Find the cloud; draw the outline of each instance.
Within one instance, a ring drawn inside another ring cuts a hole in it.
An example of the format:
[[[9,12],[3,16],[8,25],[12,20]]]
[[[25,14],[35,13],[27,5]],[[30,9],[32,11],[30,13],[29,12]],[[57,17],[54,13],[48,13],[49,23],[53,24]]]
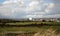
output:
[[[4,2],[3,2],[1,6],[0,7],[0,14],[4,15],[2,16],[6,16],[11,17],[9,16],[13,17],[14,16],[15,18],[16,13],[21,12],[24,10],[24,6],[22,1],[13,0],[9,0]]]
[[[33,1],[29,3],[29,5],[26,9],[27,14],[28,13],[30,13],[35,12],[33,13],[37,12],[41,13],[39,12],[43,12],[46,13],[44,11],[48,4],[49,3],[44,3],[44,1],[40,0],[36,1],[38,0],[33,0]]]
[[[43,15],[44,18],[60,18],[60,14],[51,14],[53,15],[49,14],[51,15]]]
[[[60,0],[53,0],[53,3],[58,4],[60,4]]]
[[[28,15],[23,18],[43,18],[43,15]]]
[[[59,3],[60,0],[53,0],[53,3],[50,3],[46,9],[45,8],[45,12],[48,14],[45,15],[48,15],[44,17],[48,17],[59,18],[60,16],[60,1]]]
[[[48,6],[45,10],[46,13],[49,14],[60,14],[60,4],[53,4],[53,3],[49,5]]]
[[[50,13],[55,4],[54,3],[50,3],[45,10],[45,12],[49,13],[49,11]]]
[[[11,17],[11,18],[29,18],[29,17],[32,17],[32,18],[44,18],[44,17],[49,17],[49,18],[54,16],[54,17],[60,17],[59,14],[60,14],[60,4],[59,4],[59,0],[53,0],[52,2],[50,2],[46,0],[46,1],[45,0],[28,0],[28,3],[27,0],[5,0],[3,3],[0,4],[0,14],[2,17],[8,17],[9,18]],[[47,2],[46,2],[47,1]],[[49,3],[48,2],[49,2]]]

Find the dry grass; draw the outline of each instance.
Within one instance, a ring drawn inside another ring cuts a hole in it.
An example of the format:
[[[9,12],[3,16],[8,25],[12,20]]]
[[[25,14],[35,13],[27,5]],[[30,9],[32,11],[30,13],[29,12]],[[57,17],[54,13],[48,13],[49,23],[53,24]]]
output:
[[[50,28],[46,30],[42,30],[34,34],[34,36],[60,36],[60,31],[59,33],[60,29],[56,29],[58,30],[51,28]]]

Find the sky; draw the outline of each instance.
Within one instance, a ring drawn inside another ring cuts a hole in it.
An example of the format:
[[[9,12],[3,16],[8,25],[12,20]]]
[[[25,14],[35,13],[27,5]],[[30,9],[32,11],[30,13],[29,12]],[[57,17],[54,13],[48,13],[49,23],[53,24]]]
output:
[[[0,0],[0,18],[60,18],[60,0]]]

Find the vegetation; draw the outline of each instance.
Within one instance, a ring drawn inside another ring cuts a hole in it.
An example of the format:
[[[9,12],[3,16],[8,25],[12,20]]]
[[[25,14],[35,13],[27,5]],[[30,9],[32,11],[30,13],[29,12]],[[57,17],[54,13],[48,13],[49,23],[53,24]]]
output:
[[[51,28],[45,29],[47,30],[42,30],[34,34],[34,36],[60,36],[60,29],[54,29],[50,27]]]
[[[52,28],[56,29],[60,29],[60,22],[45,22],[43,19],[43,22],[37,21],[12,21],[14,20],[11,21],[7,22],[9,21],[3,22],[4,21],[0,22],[0,32],[10,31],[14,32],[12,31],[24,31],[29,32],[27,31],[37,32],[43,30],[45,30],[51,27]],[[13,27],[12,28],[12,26],[13,26]]]

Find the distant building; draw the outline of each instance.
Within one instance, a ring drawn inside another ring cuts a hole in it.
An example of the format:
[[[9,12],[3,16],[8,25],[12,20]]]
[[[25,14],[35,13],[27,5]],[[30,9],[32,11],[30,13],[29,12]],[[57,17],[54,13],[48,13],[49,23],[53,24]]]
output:
[[[43,21],[43,20],[47,22],[51,21],[52,22],[60,22],[60,18],[29,18],[29,20],[34,21]]]
[[[20,19],[20,21],[40,21],[43,22],[41,21],[52,22],[60,22],[60,18],[23,18],[25,19]]]

